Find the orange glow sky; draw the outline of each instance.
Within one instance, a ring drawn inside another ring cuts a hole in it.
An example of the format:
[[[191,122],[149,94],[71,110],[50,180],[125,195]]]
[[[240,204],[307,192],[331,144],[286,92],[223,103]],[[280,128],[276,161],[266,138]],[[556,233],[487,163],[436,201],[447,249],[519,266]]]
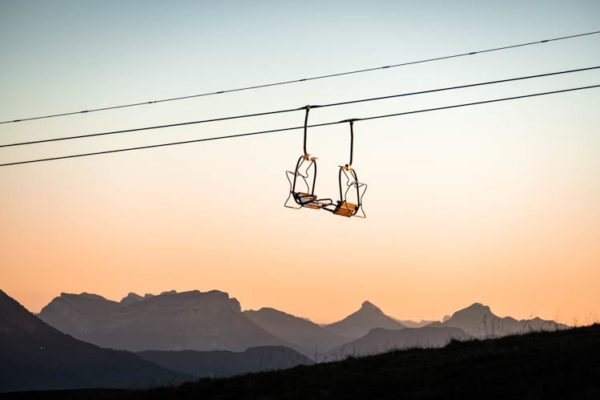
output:
[[[437,319],[476,301],[490,305],[496,314],[525,318],[537,316],[569,323],[600,320],[600,88],[589,91],[356,124],[355,167],[369,188],[365,198],[366,220],[342,218],[316,211],[282,208],[288,189],[283,171],[292,168],[302,148],[299,132],[38,164],[0,168],[0,287],[35,313],[61,292],[93,292],[117,301],[131,291],[143,294],[171,290],[222,290],[239,299],[244,310],[269,306],[319,322],[333,322],[358,308],[367,299],[398,319]],[[424,58],[598,29],[599,4],[583,1],[541,8],[536,3],[470,7],[466,14],[441,2],[408,9],[393,2],[294,8],[267,2],[255,8],[225,6],[213,9],[190,2],[166,11],[134,2],[120,10],[119,2],[81,6],[66,1],[51,4],[3,3],[0,7],[0,50],[14,55],[0,67],[0,120],[47,113],[200,92]],[[600,65],[600,36],[537,47],[311,83],[141,108],[0,126],[1,143],[270,110],[567,69]],[[304,116],[296,114],[174,129],[167,131],[0,150],[0,162],[298,125]],[[600,83],[600,71],[563,77],[365,105],[313,111],[311,122],[321,122]],[[346,161],[348,148],[346,125],[311,130],[308,151],[319,157],[318,194],[333,196],[338,165]]]

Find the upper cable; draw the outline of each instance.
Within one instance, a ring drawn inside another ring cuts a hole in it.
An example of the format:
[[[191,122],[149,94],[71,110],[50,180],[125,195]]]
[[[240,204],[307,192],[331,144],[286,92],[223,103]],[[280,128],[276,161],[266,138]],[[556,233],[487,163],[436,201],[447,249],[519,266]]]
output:
[[[213,118],[209,119],[182,122],[110,131],[101,132],[71,136],[42,139],[31,141],[0,144],[0,148],[12,147],[45,143],[88,138],[111,135],[177,127],[239,119],[277,114],[289,113],[302,110],[306,110],[305,120],[304,141],[304,154],[308,155],[306,146],[307,138],[307,129],[309,110],[313,109],[339,106],[404,97],[447,91],[505,83],[539,78],[559,75],[568,74],[600,69],[600,65],[582,68],[516,77],[444,87],[375,97],[350,100],[318,105],[309,105],[302,107],[268,111],[255,113]]]
[[[360,69],[302,78],[236,88],[169,98],[160,99],[96,108],[87,109],[78,111],[58,113],[32,117],[26,117],[10,120],[0,121],[0,124],[5,124],[51,118],[104,111],[147,105],[169,102],[209,96],[264,88],[291,84],[336,77],[369,72],[443,60],[480,54],[500,51],[517,48],[582,37],[599,34],[600,30],[571,35],[563,36],[540,40],[485,49],[455,54],[393,64],[383,66]]]
[[[0,164],[0,167],[14,166],[19,165],[52,161],[108,154],[117,153],[179,145],[253,136],[282,132],[287,132],[304,128],[304,126],[296,126],[291,127],[251,132],[188,140],[184,141],[162,143],[133,147],[115,149],[85,153],[72,154],[68,155],[27,160],[4,163]],[[431,108],[358,118],[351,119],[356,122],[403,116],[408,115],[473,106],[543,96],[591,89],[600,88],[600,84],[595,84],[586,86],[563,89],[544,92],[533,93],[509,97],[491,99],[467,103],[455,104]],[[315,124],[306,126],[309,128],[320,127],[349,123],[349,120],[342,120]]]

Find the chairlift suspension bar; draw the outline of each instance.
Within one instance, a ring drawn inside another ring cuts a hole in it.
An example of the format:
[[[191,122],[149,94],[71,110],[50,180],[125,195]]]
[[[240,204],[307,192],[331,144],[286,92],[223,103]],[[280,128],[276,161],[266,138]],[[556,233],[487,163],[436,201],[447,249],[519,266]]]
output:
[[[351,139],[350,144],[350,160],[348,165],[349,167],[352,165],[353,161],[353,152],[354,138],[354,134],[353,130],[354,120],[350,120],[349,122],[350,126],[350,135]]]
[[[305,106],[306,114],[305,112],[304,132],[303,145],[304,153],[307,157],[308,156],[307,147],[307,134],[308,120],[310,109],[310,105],[306,105],[308,106]]]

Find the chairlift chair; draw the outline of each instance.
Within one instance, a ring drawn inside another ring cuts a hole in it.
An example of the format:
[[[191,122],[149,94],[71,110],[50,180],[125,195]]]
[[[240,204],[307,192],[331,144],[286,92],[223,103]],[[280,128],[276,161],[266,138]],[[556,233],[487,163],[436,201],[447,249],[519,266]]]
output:
[[[355,217],[366,218],[363,206],[362,200],[367,188],[367,184],[359,181],[356,171],[352,166],[353,156],[353,128],[354,120],[349,120],[351,141],[350,148],[350,159],[348,164],[339,166],[339,172],[338,176],[339,184],[339,200],[335,204],[327,204],[322,208],[337,215],[348,217],[357,216]],[[342,177],[346,177],[344,183]]]
[[[284,204],[284,207],[298,209],[303,208],[320,209],[327,205],[331,205],[332,201],[329,199],[318,199],[314,193],[315,189],[317,174],[317,167],[316,158],[308,154],[306,145],[307,141],[307,128],[310,106],[305,106],[306,112],[304,126],[304,139],[303,144],[304,154],[300,156],[293,171],[286,171],[286,176],[290,184],[290,192]],[[293,199],[295,206],[291,203],[290,199]]]

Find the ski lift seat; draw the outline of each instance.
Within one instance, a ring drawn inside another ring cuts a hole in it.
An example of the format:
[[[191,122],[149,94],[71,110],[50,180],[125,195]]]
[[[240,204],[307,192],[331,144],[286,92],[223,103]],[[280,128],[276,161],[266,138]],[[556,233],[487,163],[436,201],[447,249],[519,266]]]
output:
[[[305,208],[324,210],[340,216],[366,218],[362,204],[362,201],[367,185],[358,181],[356,171],[352,168],[354,135],[353,130],[354,120],[347,120],[350,124],[350,159],[348,164],[340,165],[338,177],[339,189],[339,199],[336,203],[330,198],[319,198],[314,194],[317,175],[317,167],[316,158],[310,155],[307,151],[306,143],[307,139],[308,118],[310,106],[306,106],[305,111],[303,153],[298,159],[294,170],[285,172],[290,185],[290,190],[284,206],[288,208],[298,209]],[[298,185],[302,185],[302,189],[298,190]],[[343,176],[347,181],[343,184]],[[296,206],[290,203],[292,199]]]
[[[306,207],[314,209],[318,209],[322,208],[322,206],[317,200],[317,196],[311,194],[299,192],[295,192],[293,193],[295,200],[296,198],[297,203],[304,207]]]
[[[362,198],[366,189],[367,184],[359,182],[356,172],[349,164],[339,166],[339,178],[340,200],[337,201],[335,205],[331,204],[332,207],[323,207],[327,210],[336,215],[348,217],[356,216],[362,218],[366,217],[362,208]],[[353,196],[353,200],[356,199],[356,203],[349,201],[348,193],[353,187],[357,193]],[[342,181],[342,176],[345,176],[347,181],[345,191]]]
[[[294,197],[298,204],[299,204],[303,207],[314,209],[322,209],[326,207],[331,205],[332,203],[331,199],[318,199],[316,195],[306,194],[308,193],[294,192]]]
[[[347,217],[352,217],[356,212],[358,205],[356,204],[350,203],[345,201],[341,202],[338,201],[335,210],[334,209],[334,214]]]

